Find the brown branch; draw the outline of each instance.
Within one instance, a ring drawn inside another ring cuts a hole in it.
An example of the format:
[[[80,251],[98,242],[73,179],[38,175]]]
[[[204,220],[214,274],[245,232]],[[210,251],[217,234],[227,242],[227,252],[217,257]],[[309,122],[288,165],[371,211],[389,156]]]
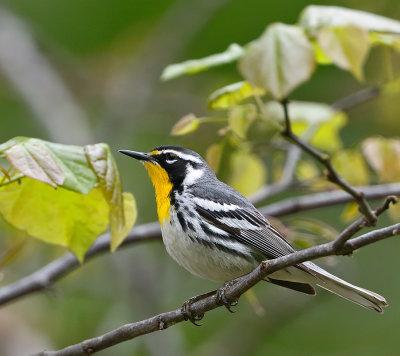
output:
[[[237,279],[235,284],[229,287],[224,289],[226,299],[229,301],[235,301],[245,292],[267,276],[267,275],[283,268],[325,256],[347,254],[366,245],[400,234],[400,223],[385,228],[379,229],[365,234],[345,242],[342,247],[338,247],[335,241],[303,250],[275,259],[263,262],[254,270],[250,273]],[[138,336],[165,329],[177,323],[184,321],[185,317],[181,308],[155,316],[139,322],[128,324],[102,335],[65,348],[58,351],[43,351],[35,355],[38,356],[85,356],[99,351],[125,341],[138,337]],[[220,304],[215,294],[190,304],[192,315],[202,315],[211,310],[218,308]]]
[[[56,281],[68,274],[80,266],[80,264],[76,257],[71,253],[67,253],[31,274],[10,285],[0,288],[0,306],[31,293],[47,289]],[[161,236],[160,226],[155,222],[134,227],[121,246],[126,246],[141,242],[159,240]],[[100,236],[88,251],[85,256],[85,263],[92,258],[110,250],[110,237],[108,233]]]
[[[330,159],[329,155],[323,153],[317,150],[317,149],[301,139],[293,133],[288,110],[288,100],[285,99],[281,102],[284,110],[285,126],[282,132],[283,136],[309,154],[327,168],[327,176],[328,180],[337,185],[352,196],[357,203],[362,214],[364,214],[369,225],[374,226],[376,223],[377,219],[374,213],[370,207],[363,193],[356,190],[346,181],[339,174],[333,166]]]
[[[0,288],[0,306],[16,300],[32,293],[48,289],[52,284],[73,271],[80,266],[79,261],[70,252],[66,254],[48,264],[40,269],[25,277],[9,285]],[[352,197],[340,190],[327,192],[319,193],[293,198],[286,199],[259,209],[264,215],[278,217],[291,214],[296,212],[314,209],[341,204],[351,201]],[[121,247],[125,247],[140,242],[158,240],[162,237],[158,222],[141,225],[136,226],[124,241]],[[361,187],[368,199],[378,199],[390,195],[400,195],[400,183],[389,184],[366,187]],[[109,251],[109,236],[106,234],[99,237],[85,256],[85,263],[91,259],[104,253]]]
[[[275,203],[269,204],[259,209],[263,215],[268,216],[278,217],[305,211],[352,202],[354,198],[341,190],[333,190],[335,191],[322,192],[285,199]],[[371,200],[383,198],[389,195],[395,195],[400,196],[400,183],[392,183],[388,184],[356,187],[363,192],[366,198]]]

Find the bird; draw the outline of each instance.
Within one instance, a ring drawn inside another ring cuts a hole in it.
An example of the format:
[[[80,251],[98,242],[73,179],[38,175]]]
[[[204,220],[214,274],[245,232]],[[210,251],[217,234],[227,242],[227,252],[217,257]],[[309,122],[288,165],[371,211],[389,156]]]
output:
[[[118,151],[143,163],[155,188],[158,218],[161,226],[163,242],[168,253],[177,263],[196,276],[213,281],[227,282],[249,273],[263,261],[287,255],[296,251],[288,241],[259,211],[250,201],[232,187],[220,181],[204,159],[197,152],[178,146],[165,145],[157,147],[148,152],[139,152],[128,150]],[[371,291],[351,284],[328,272],[312,262],[307,261],[272,273],[264,279],[268,282],[310,295],[316,295],[314,284],[361,306],[382,313],[382,308],[388,305],[384,297]]]

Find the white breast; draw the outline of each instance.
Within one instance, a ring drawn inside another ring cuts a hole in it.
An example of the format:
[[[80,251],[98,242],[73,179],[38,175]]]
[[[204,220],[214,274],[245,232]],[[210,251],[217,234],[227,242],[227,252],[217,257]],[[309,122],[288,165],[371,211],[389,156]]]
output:
[[[246,259],[240,256],[222,250],[212,245],[212,237],[206,235],[197,223],[197,219],[190,219],[190,221],[198,232],[197,239],[191,239],[185,231],[183,231],[178,221],[175,211],[171,211],[171,217],[170,222],[165,221],[162,227],[162,231],[163,241],[167,251],[175,261],[193,274],[206,279],[217,281],[227,281],[242,275],[248,273],[258,265],[258,261]],[[250,256],[250,249],[246,246],[233,240],[228,235],[224,246],[230,249],[235,249],[246,255]]]

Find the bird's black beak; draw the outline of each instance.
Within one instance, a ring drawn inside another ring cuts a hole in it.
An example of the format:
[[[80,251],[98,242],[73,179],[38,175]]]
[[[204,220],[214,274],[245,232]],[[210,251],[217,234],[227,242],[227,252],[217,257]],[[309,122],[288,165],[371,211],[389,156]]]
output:
[[[147,153],[138,152],[134,151],[126,150],[119,150],[119,152],[143,162],[147,162],[152,161],[151,156]]]

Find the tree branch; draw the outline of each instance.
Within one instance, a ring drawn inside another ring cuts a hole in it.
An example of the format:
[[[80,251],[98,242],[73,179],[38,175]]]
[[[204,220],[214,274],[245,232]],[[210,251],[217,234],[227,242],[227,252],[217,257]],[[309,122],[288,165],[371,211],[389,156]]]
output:
[[[80,266],[79,262],[71,252],[66,254],[51,262],[37,271],[9,285],[0,288],[0,306],[35,292],[45,290],[51,286],[52,284],[73,271]],[[325,192],[287,199],[267,206],[259,209],[264,215],[278,217],[301,211],[336,205],[352,201],[352,197],[340,190]],[[121,247],[125,247],[140,242],[157,240],[161,238],[161,232],[158,222],[136,226],[124,241]],[[365,195],[368,199],[378,199],[390,195],[400,195],[400,183],[389,184],[366,187],[359,187],[364,191]],[[91,259],[105,252],[109,251],[109,235],[105,234],[100,236],[89,250],[85,257],[85,263]]]
[[[278,202],[259,208],[262,214],[266,216],[280,217],[299,212],[337,205],[352,202],[354,198],[341,190],[334,190],[332,191],[315,193],[282,200]],[[389,183],[391,184],[386,184],[370,186],[361,186],[356,188],[363,191],[365,198],[372,200],[383,198],[389,195],[393,195],[400,196],[400,183]]]
[[[330,159],[329,155],[323,153],[317,150],[317,149],[301,139],[293,133],[288,110],[288,100],[285,99],[281,102],[284,110],[285,126],[282,135],[313,157],[323,165],[324,165],[327,170],[327,179],[340,187],[354,198],[357,203],[362,214],[364,214],[367,220],[369,225],[374,226],[376,223],[377,219],[370,207],[363,193],[356,190],[346,181],[339,174],[333,166]]]
[[[332,255],[340,255],[347,254],[366,245],[400,234],[400,223],[385,228],[379,229],[365,234],[345,242],[342,247],[336,245],[336,240],[331,242],[296,252],[279,258],[263,262],[254,270],[250,273],[237,279],[235,284],[224,289],[226,299],[229,301],[235,301],[245,292],[267,276],[267,275],[283,268],[321,257]],[[38,356],[85,356],[99,351],[125,341],[130,340],[139,336],[160,330],[163,330],[175,324],[185,320],[185,316],[181,308],[155,316],[139,322],[128,324],[105,334],[62,349],[58,351],[43,351],[35,355]],[[220,304],[215,294],[192,303],[190,312],[194,315],[202,315],[211,310],[218,308]]]
[[[53,283],[74,270],[80,266],[80,264],[76,257],[71,253],[67,253],[31,274],[10,285],[0,288],[0,306],[31,293],[49,288]],[[121,246],[126,246],[137,243],[147,241],[159,240],[161,236],[161,232],[158,222],[135,226]],[[85,256],[85,263],[92,258],[109,250],[110,244],[110,238],[109,234],[103,234],[94,243]]]

